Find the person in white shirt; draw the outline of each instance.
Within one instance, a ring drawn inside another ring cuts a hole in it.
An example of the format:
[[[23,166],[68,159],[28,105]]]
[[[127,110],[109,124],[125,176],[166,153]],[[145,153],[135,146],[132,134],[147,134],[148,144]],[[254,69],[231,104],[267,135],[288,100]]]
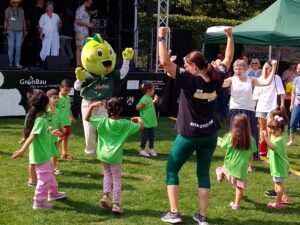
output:
[[[270,85],[261,87],[257,86],[254,88],[253,97],[253,101],[257,101],[256,110],[256,117],[259,118],[260,132],[260,140],[263,140],[262,135],[263,131],[267,131],[267,122],[268,114],[274,109],[275,109],[279,106],[277,102],[277,96],[280,95],[280,107],[284,108],[284,100],[285,92],[281,79],[278,75],[275,75]],[[273,68],[272,64],[269,61],[264,64],[262,75],[265,78],[269,77],[271,72]],[[264,153],[260,151],[261,154],[265,154]]]
[[[42,48],[40,54],[42,61],[45,61],[46,57],[50,55],[53,56],[58,56],[59,54],[59,50],[60,46],[59,41],[59,28],[60,28],[62,24],[60,18],[57,14],[53,12],[53,8],[54,4],[51,0],[46,3],[46,13],[42,15],[39,21],[40,33],[40,37],[42,40]]]

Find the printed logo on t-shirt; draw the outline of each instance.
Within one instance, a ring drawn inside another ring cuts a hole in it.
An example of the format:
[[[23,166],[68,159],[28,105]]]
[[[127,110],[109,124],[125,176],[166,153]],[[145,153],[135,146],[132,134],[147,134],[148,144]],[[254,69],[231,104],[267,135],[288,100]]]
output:
[[[206,93],[202,91],[204,90],[197,89],[193,96],[195,97],[193,98],[195,98],[203,100],[208,100],[208,102],[210,102],[216,99],[217,96],[216,91],[215,91],[211,93]]]
[[[108,89],[111,87],[108,85],[96,85],[94,88],[94,90],[99,90]]]
[[[191,128],[192,127],[196,127],[201,129],[206,128],[213,124],[214,123],[213,119],[208,122],[204,124],[200,124],[193,122],[190,123]]]

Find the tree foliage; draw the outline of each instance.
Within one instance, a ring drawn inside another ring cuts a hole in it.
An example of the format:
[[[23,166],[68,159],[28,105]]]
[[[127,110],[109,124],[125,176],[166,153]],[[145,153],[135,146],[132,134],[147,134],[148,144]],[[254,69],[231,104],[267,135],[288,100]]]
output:
[[[277,0],[169,0],[170,8],[170,14],[176,14],[197,16],[201,15],[216,18],[222,18],[244,20],[250,18],[258,14],[264,10]],[[145,10],[146,6],[146,2],[151,2],[151,0],[147,0],[141,1],[141,11]],[[157,0],[153,0],[153,5],[154,13],[156,13],[157,7]]]

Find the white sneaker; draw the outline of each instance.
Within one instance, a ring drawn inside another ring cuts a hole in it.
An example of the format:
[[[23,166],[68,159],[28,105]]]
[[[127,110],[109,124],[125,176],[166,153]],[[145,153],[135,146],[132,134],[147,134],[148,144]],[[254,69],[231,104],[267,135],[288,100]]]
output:
[[[149,152],[148,154],[145,150],[141,150],[139,153],[139,156],[144,157],[150,157]]]
[[[230,205],[233,210],[238,210],[239,208],[240,207],[233,202],[230,202]]]
[[[295,142],[291,141],[290,140],[287,144],[287,146],[295,146],[296,145]]]
[[[90,155],[96,154],[94,153],[97,151],[93,150],[88,150],[86,149],[84,150],[85,154]]]
[[[54,174],[55,175],[61,175],[62,173],[62,171],[56,168],[55,167]]]
[[[157,154],[155,150],[153,149],[151,149],[148,153],[149,155],[153,157],[157,157]]]

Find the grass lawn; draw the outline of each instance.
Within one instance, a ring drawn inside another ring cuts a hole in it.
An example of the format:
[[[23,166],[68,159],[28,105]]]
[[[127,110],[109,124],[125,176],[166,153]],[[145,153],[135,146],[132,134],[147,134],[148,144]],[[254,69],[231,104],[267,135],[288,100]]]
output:
[[[68,196],[66,200],[55,202],[53,209],[36,211],[31,210],[34,188],[27,186],[27,168],[28,160],[27,156],[17,161],[10,160],[11,153],[21,147],[17,143],[21,136],[23,119],[5,119],[1,118],[0,123],[0,178],[1,182],[0,203],[0,224],[15,224],[28,225],[43,224],[47,225],[78,224],[94,225],[99,224],[111,225],[134,224],[143,224],[152,225],[165,224],[160,221],[160,215],[168,210],[168,203],[165,188],[165,169],[167,157],[176,134],[173,128],[175,123],[165,118],[160,119],[159,126],[156,130],[156,148],[159,154],[158,159],[147,159],[138,157],[139,141],[139,135],[134,136],[126,143],[125,147],[122,182],[123,180],[122,204],[126,213],[121,216],[115,216],[111,212],[99,207],[98,202],[101,195],[102,185],[102,170],[99,161],[93,156],[88,156],[83,153],[84,143],[81,121],[77,121],[73,128],[73,132],[70,142],[70,154],[76,158],[73,162],[65,161],[59,162],[59,168],[63,171],[62,175],[57,176],[60,191],[66,191]],[[266,203],[272,200],[264,196],[264,191],[271,188],[273,184],[270,177],[268,165],[261,162],[255,162],[256,171],[248,176],[249,185],[242,203],[242,209],[238,211],[232,211],[228,203],[234,199],[234,188],[226,182],[219,184],[216,181],[214,172],[217,166],[222,166],[224,152],[217,147],[214,156],[211,168],[211,196],[208,214],[210,224],[227,225],[285,225],[300,224],[300,179],[291,175],[286,181],[285,185],[290,196],[292,203],[283,210],[276,212],[266,208]],[[180,174],[181,182],[181,190],[179,206],[185,224],[196,224],[191,217],[197,209],[197,183],[195,171],[195,157],[193,156],[183,167]],[[300,171],[300,151],[299,146],[287,149],[292,167]],[[300,140],[298,135],[298,144]]]

